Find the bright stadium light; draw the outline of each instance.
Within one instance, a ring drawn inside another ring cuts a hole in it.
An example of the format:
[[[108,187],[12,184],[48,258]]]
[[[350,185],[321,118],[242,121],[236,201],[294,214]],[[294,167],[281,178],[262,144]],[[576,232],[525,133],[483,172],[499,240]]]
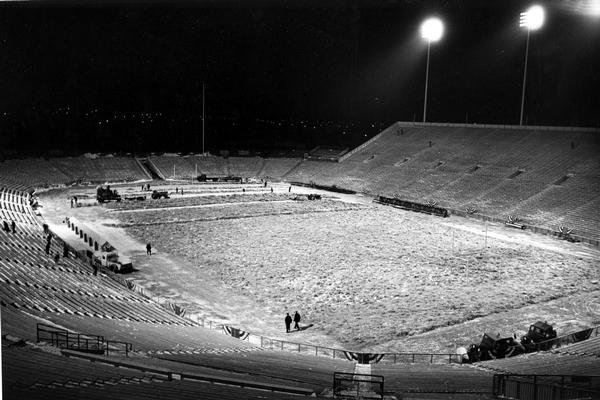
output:
[[[429,68],[430,52],[430,46],[432,42],[436,42],[440,40],[442,36],[444,31],[444,27],[442,21],[437,18],[429,18],[423,22],[420,29],[421,33],[421,37],[427,41],[427,56],[426,75],[425,90],[424,101],[423,122],[426,122],[427,103],[428,83]]]
[[[527,35],[525,59],[524,73],[523,77],[522,94],[520,116],[520,120],[519,125],[523,125],[523,120],[524,106],[526,82],[528,60],[529,44],[530,32],[540,29],[543,26],[545,18],[545,11],[540,5],[533,5],[525,12],[521,13],[520,18],[520,26],[527,29]]]
[[[539,5],[535,5],[531,7],[525,12],[522,12],[520,18],[520,26],[528,29],[529,30],[538,30],[543,26],[545,18],[545,12],[543,8]]]
[[[591,0],[590,2],[588,11],[590,15],[596,17],[600,17],[600,0]]]
[[[437,18],[429,18],[422,23],[421,28],[421,37],[431,42],[435,42],[441,39],[444,29],[443,23]]]

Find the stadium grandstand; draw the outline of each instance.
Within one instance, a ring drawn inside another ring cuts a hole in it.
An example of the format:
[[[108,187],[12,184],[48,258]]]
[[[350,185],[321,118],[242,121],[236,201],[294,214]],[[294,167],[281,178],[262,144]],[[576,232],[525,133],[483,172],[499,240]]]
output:
[[[72,238],[69,229],[49,229],[41,193],[54,191],[65,199],[77,194],[83,202],[95,202],[81,193],[100,184],[118,184],[124,197],[139,198],[146,194],[138,188],[148,183],[172,195],[184,187],[190,198],[172,199],[138,206],[125,200],[113,213],[190,207],[214,212],[200,218],[219,220],[220,208],[244,201],[234,196],[253,196],[246,206],[267,202],[290,204],[286,192],[302,187],[341,190],[372,200],[378,196],[447,209],[451,218],[509,222],[536,233],[567,238],[597,247],[600,236],[600,174],[598,129],[430,124],[397,122],[354,149],[316,149],[304,158],[231,157],[167,154],[142,157],[107,157],[88,155],[81,157],[7,160],[0,163],[0,219],[8,223],[0,233],[0,296],[2,319],[2,366],[4,399],[110,399],[114,398],[217,399],[372,398],[398,399],[553,398],[600,398],[599,329],[590,329],[583,340],[553,343],[552,348],[508,358],[467,364],[461,354],[418,349],[401,353],[354,351],[318,344],[279,340],[188,314],[183,306],[165,298],[161,301],[131,279],[93,263],[93,251]],[[198,181],[201,175],[214,180],[210,185]],[[226,194],[228,205],[219,205],[219,195]],[[560,392],[564,397],[535,397]],[[274,193],[270,181],[277,181],[279,193]],[[224,182],[231,177],[239,178],[235,183]]]

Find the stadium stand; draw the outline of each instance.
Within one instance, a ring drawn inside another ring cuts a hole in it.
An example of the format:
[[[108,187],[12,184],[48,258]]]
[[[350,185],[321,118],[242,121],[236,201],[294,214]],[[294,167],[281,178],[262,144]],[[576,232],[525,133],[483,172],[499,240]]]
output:
[[[68,185],[74,183],[95,183],[147,180],[148,176],[133,157],[99,157],[95,158],[79,157],[65,157],[63,158],[15,160],[8,160],[0,163],[0,176],[7,177],[25,186],[39,188]]]
[[[0,232],[0,302],[2,306],[4,398],[97,398],[106,399],[118,397],[135,398],[189,398],[225,399],[252,398],[281,399],[290,397],[291,393],[305,395],[322,390],[330,384],[332,369],[352,371],[355,364],[345,361],[296,356],[263,350],[246,342],[204,328],[175,315],[113,279],[102,271],[95,277],[90,266],[74,257],[72,252],[56,261],[53,256],[63,252],[62,241],[52,236],[48,255],[45,250],[47,234],[39,225],[20,225],[16,232]],[[49,328],[79,336],[78,332],[88,332],[84,337],[108,337],[113,344],[124,340],[134,345],[134,358],[144,371],[136,372],[131,360],[113,356],[111,362],[126,366],[125,370],[107,365],[108,360],[94,363],[83,362],[72,357],[93,357],[76,352],[69,358],[64,357],[65,350],[52,350],[46,343],[31,344],[39,339],[39,321]],[[155,374],[156,368],[164,370],[166,365],[181,377],[188,374],[185,380],[175,381]],[[20,197],[11,190],[3,189],[0,204],[4,207]],[[174,362],[179,357],[195,357],[202,360],[201,364]],[[9,344],[8,337],[20,339]],[[231,371],[223,371],[224,364]],[[280,367],[272,367],[275,361]]]
[[[344,155],[348,150],[348,148],[342,148],[335,146],[317,146],[308,153],[308,158],[313,159],[317,159],[329,161],[338,161],[340,157]]]
[[[13,189],[0,188],[0,221],[13,221],[18,224],[38,225],[38,223],[31,207],[30,206],[31,196],[28,192],[24,192]]]
[[[405,393],[407,397],[417,393],[423,396],[434,393],[443,394],[447,396],[461,394],[469,394],[478,395],[482,398],[489,398],[492,391],[491,385],[493,373],[483,370],[478,370],[465,366],[437,364],[406,364],[398,365],[374,364],[371,370],[373,374],[385,376],[385,390],[395,393]]]
[[[70,179],[64,183],[79,182],[86,182],[97,183],[144,180],[148,178],[134,158],[130,157],[98,157],[94,158],[82,157],[66,157],[62,158],[54,158],[49,160],[51,164]]]
[[[148,159],[157,170],[161,172],[164,177],[168,179],[191,179],[195,178],[196,170],[195,165],[190,162],[188,157],[180,157],[175,155],[169,156],[162,155],[164,156],[156,156],[148,157]],[[199,167],[197,171],[201,171]]]
[[[39,188],[43,187],[63,185],[72,179],[55,167],[50,161],[43,159],[25,159],[23,160],[7,160],[0,163],[0,177],[9,177],[13,180],[27,186]]]
[[[338,164],[315,161],[306,161],[285,176],[287,180],[341,187],[373,195],[398,196],[403,199],[424,202],[432,200],[447,208],[459,210],[472,206],[480,214],[498,218],[516,215],[528,224],[557,230],[556,225],[573,227],[577,233],[598,241],[596,203],[600,196],[598,192],[600,168],[597,157],[600,147],[597,131],[592,129],[487,126],[397,123],[389,127],[374,138],[343,156]],[[552,202],[548,209],[544,207],[548,200]],[[553,196],[558,193],[562,196],[560,200]]]
[[[597,356],[586,357],[581,355],[554,354],[543,352],[541,353],[533,353],[514,357],[483,362],[478,364],[479,367],[503,373],[523,374],[556,375],[600,375],[600,362]]]
[[[307,394],[313,391],[274,383],[273,379],[259,379],[248,381],[242,374],[228,373],[214,376],[214,371],[200,370],[191,366],[174,365],[163,362],[157,364],[149,359],[123,360],[94,356],[87,356],[64,350],[60,353],[43,346],[12,346],[3,342],[3,356],[10,369],[5,367],[4,394],[4,398],[9,399],[25,398],[30,399],[64,398],[69,399],[159,398],[164,399],[197,399],[199,395],[204,399],[285,399],[298,397],[281,392],[285,390],[299,394]],[[36,374],[30,374],[32,365],[36,366]]]
[[[262,178],[271,179],[275,179],[275,180],[283,178],[287,173],[298,165],[303,160],[295,158],[264,158],[264,164],[261,170],[258,171],[257,175]]]
[[[237,177],[243,177],[250,178],[258,176],[258,172],[262,169],[265,162],[264,159],[257,157],[228,157],[229,171],[230,175]]]
[[[333,372],[354,372],[355,362],[265,350],[249,343],[204,328],[181,317],[126,286],[107,270],[95,275],[93,268],[70,251],[65,258],[62,239],[53,236],[46,253],[47,237],[30,205],[34,188],[81,182],[117,181],[149,178],[135,159],[123,157],[78,158],[15,160],[0,163],[0,219],[17,222],[16,233],[0,231],[0,302],[2,309],[4,398],[67,398],[154,398],[259,399],[297,398],[297,394],[327,395]],[[600,173],[597,132],[565,129],[518,128],[396,123],[368,142],[340,157],[340,163],[295,158],[267,158],[196,156],[152,156],[147,159],[167,178],[190,179],[201,173],[214,177],[235,175],[336,186],[370,194],[393,195],[416,202],[436,199],[441,206],[458,209],[474,205],[479,213],[500,217],[515,215],[531,224],[557,230],[559,226],[574,228],[577,234],[599,239]],[[471,366],[462,365],[373,364],[371,373],[386,376],[386,393],[423,395],[430,399],[450,394],[490,397],[492,373],[529,374],[600,375],[598,337],[550,351],[484,362]],[[134,351],[131,357],[115,356],[109,360],[50,348],[45,343],[34,344],[38,322],[76,333],[83,332],[133,344]],[[223,189],[216,184],[207,191],[217,193]],[[243,190],[238,184],[227,189]]]
[[[209,177],[225,177],[230,175],[228,162],[226,158],[219,157],[210,155],[195,155],[188,158],[189,162],[193,165],[198,165],[198,174],[205,174]]]

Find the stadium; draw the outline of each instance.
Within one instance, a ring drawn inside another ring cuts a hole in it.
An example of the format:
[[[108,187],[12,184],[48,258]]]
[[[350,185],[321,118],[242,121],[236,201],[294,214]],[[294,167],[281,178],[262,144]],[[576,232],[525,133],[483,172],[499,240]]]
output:
[[[94,142],[86,142],[80,154],[23,151],[15,127],[0,154],[0,281],[3,399],[288,399],[311,398],[373,399],[600,399],[600,215],[600,128],[522,123],[507,124],[426,122],[427,86],[422,120],[373,124],[350,141],[313,145],[313,136],[301,136],[304,145],[258,151],[248,142],[214,142],[196,153],[175,142],[175,151],[100,151]],[[296,312],[301,316],[292,329],[283,318]],[[119,137],[109,131],[97,131],[105,140]]]

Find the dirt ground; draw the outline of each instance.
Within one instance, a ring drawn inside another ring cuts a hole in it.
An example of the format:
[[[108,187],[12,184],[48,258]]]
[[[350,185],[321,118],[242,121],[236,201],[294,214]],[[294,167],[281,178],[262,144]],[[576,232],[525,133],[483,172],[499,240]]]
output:
[[[186,196],[173,195],[173,200],[160,200],[160,207],[148,206],[148,199],[142,207],[124,206],[69,208],[68,196],[76,193],[83,202],[92,203],[93,190],[79,188],[46,192],[40,196],[44,216],[53,229],[71,243],[83,246],[62,222],[66,216],[75,216],[114,241],[120,252],[132,258],[137,271],[125,277],[148,289],[154,295],[185,306],[190,314],[237,326],[255,333],[287,340],[355,350],[387,352],[434,351],[447,352],[478,340],[483,332],[522,335],[529,325],[539,319],[554,323],[560,335],[600,323],[600,252],[594,247],[457,217],[444,219],[374,204],[366,197],[334,194],[320,202],[292,201],[284,197],[309,190],[294,186],[291,195],[286,184],[274,184],[274,195],[267,191],[263,202],[256,192],[248,191],[246,203],[239,186],[224,187],[186,186]],[[284,333],[282,317],[297,310],[304,316],[301,325],[314,324],[310,329],[288,335]],[[151,242],[156,254],[147,257],[144,249],[147,242]],[[131,186],[118,189],[124,193],[137,193],[139,188]],[[210,193],[211,199],[198,200]]]

